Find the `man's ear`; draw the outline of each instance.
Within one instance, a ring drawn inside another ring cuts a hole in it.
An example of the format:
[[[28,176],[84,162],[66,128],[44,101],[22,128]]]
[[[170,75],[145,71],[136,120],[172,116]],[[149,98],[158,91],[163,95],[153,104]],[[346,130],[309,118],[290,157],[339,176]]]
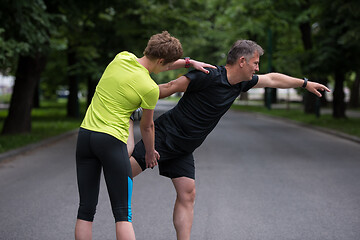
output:
[[[244,56],[243,56],[238,59],[238,63],[241,68],[246,64],[246,60]]]

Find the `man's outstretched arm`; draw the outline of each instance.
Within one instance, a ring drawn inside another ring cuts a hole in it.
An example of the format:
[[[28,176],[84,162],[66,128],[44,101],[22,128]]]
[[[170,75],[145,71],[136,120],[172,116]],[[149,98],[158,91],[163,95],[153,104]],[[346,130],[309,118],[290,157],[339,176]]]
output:
[[[253,87],[256,88],[262,88],[266,87],[277,88],[292,88],[301,87],[304,85],[305,81],[304,79],[301,79],[288,76],[284,74],[276,73],[268,73],[270,74],[258,75],[259,79],[257,84]],[[322,95],[319,91],[325,91],[330,92],[330,91],[327,87],[322,84],[310,81],[307,81],[306,85],[304,88],[313,93],[319,97],[323,96]]]
[[[160,99],[163,98],[167,97],[177,92],[185,92],[191,80],[184,76],[183,76],[164,84],[160,84],[159,87],[160,92],[159,97]]]

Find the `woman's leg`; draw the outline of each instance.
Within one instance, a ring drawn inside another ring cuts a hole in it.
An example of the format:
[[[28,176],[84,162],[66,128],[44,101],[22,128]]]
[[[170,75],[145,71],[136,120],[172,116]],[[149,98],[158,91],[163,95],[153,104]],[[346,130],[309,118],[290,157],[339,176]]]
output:
[[[85,220],[77,219],[75,227],[75,239],[78,240],[91,240],[92,238],[92,222],[86,221]]]
[[[123,221],[119,221],[121,222],[116,222],[116,236],[117,240],[135,240],[135,235],[132,224],[131,222]]]

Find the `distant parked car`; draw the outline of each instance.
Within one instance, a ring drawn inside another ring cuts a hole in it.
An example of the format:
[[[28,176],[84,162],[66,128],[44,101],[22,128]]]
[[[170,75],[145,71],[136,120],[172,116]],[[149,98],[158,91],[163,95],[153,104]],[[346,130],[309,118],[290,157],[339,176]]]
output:
[[[69,95],[69,90],[57,90],[56,93],[58,98],[67,98]]]

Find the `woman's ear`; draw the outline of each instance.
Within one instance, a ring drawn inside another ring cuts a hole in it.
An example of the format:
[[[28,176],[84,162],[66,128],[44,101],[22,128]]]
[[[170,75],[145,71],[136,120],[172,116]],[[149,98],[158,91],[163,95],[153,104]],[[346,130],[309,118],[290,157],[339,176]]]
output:
[[[159,64],[164,65],[165,60],[162,58],[158,59],[157,60],[158,65]]]

